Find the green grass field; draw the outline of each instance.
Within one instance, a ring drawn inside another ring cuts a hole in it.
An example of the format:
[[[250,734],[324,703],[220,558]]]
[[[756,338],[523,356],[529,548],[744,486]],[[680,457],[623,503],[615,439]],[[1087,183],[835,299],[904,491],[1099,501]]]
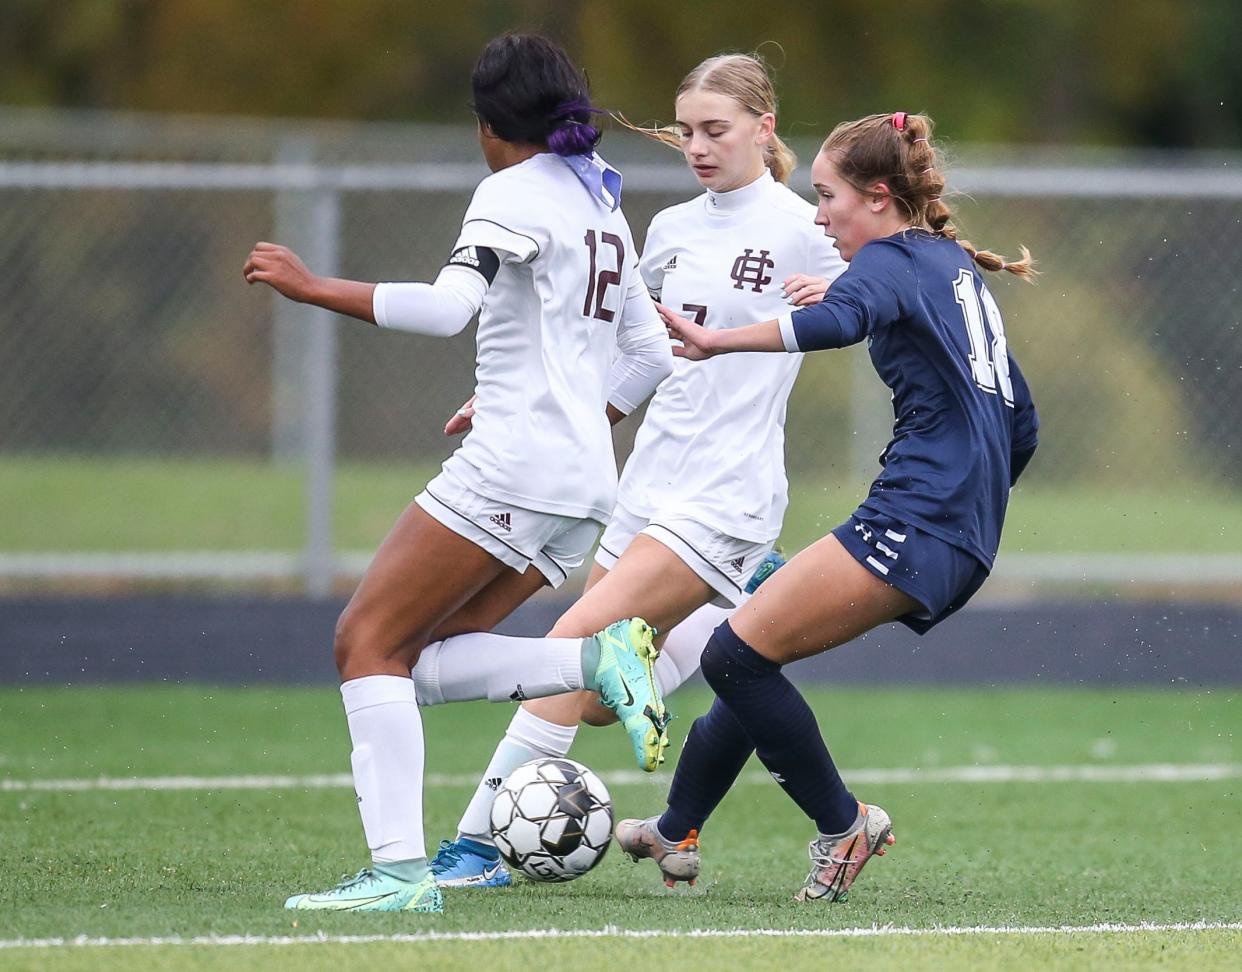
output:
[[[78,551],[299,550],[304,540],[303,483],[299,469],[257,462],[60,459],[17,456],[0,463],[0,508],[22,514],[0,518],[0,552]],[[1152,484],[1122,492],[1109,488],[1024,486],[1015,494],[1006,528],[1004,551],[1035,553],[1183,553],[1235,553],[1242,545],[1242,493],[1189,488],[1183,483],[1165,486],[1154,479]],[[334,532],[338,549],[372,551],[405,505],[435,472],[435,467],[342,463],[336,475]],[[797,551],[822,536],[858,505],[866,485],[794,480],[782,543]]]
[[[667,892],[650,866],[630,863],[613,850],[596,871],[567,886],[520,882],[509,890],[453,893],[442,917],[292,914],[279,908],[286,893],[325,886],[366,859],[352,791],[346,786],[275,785],[258,777],[345,773],[349,746],[337,694],[333,688],[138,687],[0,689],[0,968],[11,969],[133,968],[313,969],[382,962],[433,968],[706,967],[749,969],[854,963],[870,968],[1236,968],[1242,934],[1238,929],[1036,933],[1045,927],[1238,922],[1242,915],[1242,719],[1238,691],[818,689],[809,693],[839,764],[862,771],[918,769],[898,782],[854,783],[858,795],[890,811],[899,841],[887,858],[870,863],[846,904],[807,907],[790,900],[805,873],[809,824],[754,763],[704,832],[704,876],[696,889]],[[448,836],[511,710],[482,704],[428,710],[428,839]],[[619,730],[583,730],[573,754],[608,777],[619,815],[645,815],[661,808],[669,774],[635,782]],[[1156,764],[1201,767],[1179,782],[1134,782],[1014,781],[1010,767],[1104,769]],[[101,789],[91,780],[166,776],[244,777],[253,788],[228,788],[202,780],[191,789]],[[81,936],[127,939],[260,936],[253,944],[16,945]],[[709,697],[699,689],[674,698],[674,747]],[[943,782],[954,767],[991,767],[1004,782]],[[461,934],[549,930],[592,937],[461,938]],[[283,945],[274,940],[321,935],[379,940]],[[948,934],[943,929],[1002,928],[1010,932]],[[46,782],[67,780],[85,789],[49,790]],[[715,937],[667,937],[710,930]]]

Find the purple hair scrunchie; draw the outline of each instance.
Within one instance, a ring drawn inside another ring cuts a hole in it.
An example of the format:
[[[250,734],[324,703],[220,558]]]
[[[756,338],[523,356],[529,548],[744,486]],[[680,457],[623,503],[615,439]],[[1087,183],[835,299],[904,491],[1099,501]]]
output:
[[[547,138],[549,149],[559,156],[583,155],[592,152],[602,136],[596,127],[574,116],[588,116],[596,110],[586,100],[577,99],[559,105],[552,115],[551,120],[554,126]]]

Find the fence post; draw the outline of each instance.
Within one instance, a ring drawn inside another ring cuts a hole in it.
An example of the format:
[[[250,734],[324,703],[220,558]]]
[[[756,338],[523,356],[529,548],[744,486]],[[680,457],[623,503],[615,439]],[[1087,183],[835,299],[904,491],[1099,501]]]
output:
[[[337,365],[334,315],[322,309],[277,298],[274,322],[272,461],[302,462],[304,471],[305,530],[302,571],[306,592],[319,597],[329,595],[335,571],[332,529]],[[339,273],[340,194],[333,186],[316,186],[309,189],[281,189],[276,198],[276,240],[295,250],[313,271],[327,276]],[[285,144],[278,155],[283,165],[313,164],[314,144],[301,138]]]
[[[327,596],[330,592],[335,570],[333,543],[333,497],[337,371],[337,347],[334,315],[320,308],[308,308],[308,337],[305,385],[307,444],[306,457],[306,515],[305,581],[308,594],[319,597]],[[340,193],[335,188],[321,187],[314,195],[312,205],[313,246],[308,251],[308,264],[324,275],[335,276],[339,271]]]
[[[271,459],[279,463],[300,463],[305,461],[308,450],[306,384],[308,344],[306,307],[277,297],[273,313]],[[280,189],[275,193],[273,241],[287,245],[303,255],[313,234],[311,213],[313,194],[303,189]],[[276,163],[283,166],[311,166],[314,162],[314,142],[310,137],[294,135],[282,139],[275,156]]]

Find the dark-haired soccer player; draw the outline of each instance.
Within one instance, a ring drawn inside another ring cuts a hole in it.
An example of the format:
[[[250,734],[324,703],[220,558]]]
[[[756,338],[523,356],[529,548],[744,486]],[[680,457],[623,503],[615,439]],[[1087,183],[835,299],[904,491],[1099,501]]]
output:
[[[591,124],[586,79],[561,48],[543,37],[509,34],[489,42],[473,71],[472,88],[483,154],[493,174],[478,185],[453,252],[435,283],[365,283],[316,277],[286,248],[260,243],[246,262],[246,280],[269,284],[286,296],[388,327],[446,336],[461,332],[479,309],[474,429],[389,532],[336,627],[335,654],[353,747],[353,776],[373,865],[324,893],[294,895],[285,906],[299,909],[440,911],[443,902],[426,860],[422,820],[423,732],[411,671],[427,643],[440,640],[435,671],[424,676],[441,700],[530,698],[583,689],[595,690],[625,725],[642,768],[654,770],[664,739],[665,713],[652,667],[656,652],[648,625],[636,619],[611,625],[594,637],[546,640],[523,652],[510,645],[453,644],[462,632],[486,631],[544,584],[559,585],[583,561],[612,510],[617,484],[610,425],[644,401],[673,367],[667,337],[637,269],[634,243],[620,207],[620,175],[592,153],[600,134]]]
[[[838,774],[808,704],[780,670],[783,664],[836,647],[878,625],[897,619],[921,634],[964,605],[986,579],[997,551],[1010,489],[1035,451],[1038,421],[1026,383],[1007,348],[1001,313],[978,272],[1004,270],[1028,280],[1033,273],[1029,252],[1012,264],[959,238],[941,196],[945,185],[925,115],[872,115],[834,129],[811,168],[819,203],[816,217],[850,266],[831,286],[823,302],[759,324],[728,330],[708,330],[661,307],[670,334],[685,343],[677,354],[695,361],[731,351],[797,352],[844,347],[867,339],[874,368],[893,392],[895,427],[879,476],[859,510],[830,534],[796,556],[713,634],[702,656],[701,669],[718,698],[689,734],[662,817],[620,822],[616,836],[627,853],[656,859],[668,883],[698,876],[698,833],[753,751],[819,831],[810,845],[812,867],[798,900],[840,900],[870,856],[892,843],[891,820],[881,808],[857,802]]]

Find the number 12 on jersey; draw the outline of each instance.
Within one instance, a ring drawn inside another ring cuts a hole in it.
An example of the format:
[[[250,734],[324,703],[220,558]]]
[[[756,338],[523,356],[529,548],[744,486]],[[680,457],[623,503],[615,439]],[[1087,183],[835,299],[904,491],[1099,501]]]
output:
[[[993,297],[985,287],[976,290],[976,277],[970,270],[961,269],[953,284],[955,299],[963,312],[970,349],[969,357],[975,382],[983,391],[994,394],[999,390],[1005,403],[1014,407],[1014,395],[1009,370],[1008,352],[1002,317]],[[988,329],[992,333],[989,341]],[[979,295],[982,291],[982,303]]]
[[[584,242],[588,248],[590,256],[590,265],[587,291],[584,302],[583,317],[592,317],[607,322],[613,322],[616,312],[603,306],[608,286],[620,286],[625,258],[625,245],[621,238],[611,232],[601,232],[600,237],[602,243],[612,246],[615,251],[616,263],[616,270],[599,269],[597,265],[597,252],[599,248],[595,229],[589,229],[584,238]]]

